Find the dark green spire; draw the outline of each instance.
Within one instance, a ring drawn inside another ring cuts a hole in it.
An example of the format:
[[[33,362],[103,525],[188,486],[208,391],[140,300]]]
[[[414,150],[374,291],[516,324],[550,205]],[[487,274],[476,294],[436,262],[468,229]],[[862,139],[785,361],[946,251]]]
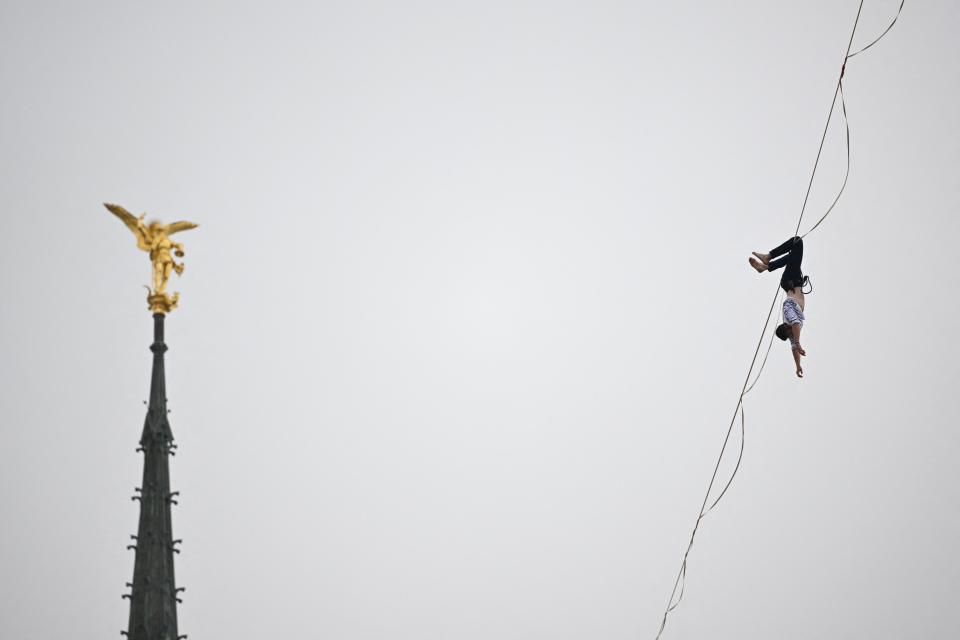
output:
[[[138,532],[130,548],[136,549],[133,580],[129,585],[130,613],[128,630],[124,634],[131,640],[176,640],[187,637],[178,635],[177,616],[178,593],[183,590],[176,587],[174,567],[174,554],[179,552],[172,534],[171,507],[178,492],[170,492],[169,456],[174,455],[173,437],[168,418],[165,384],[164,354],[168,348],[164,342],[164,314],[157,312],[154,316],[154,341],[150,348],[153,353],[153,363],[150,396],[146,418],[138,450],[144,453],[143,483],[133,498],[141,503]]]

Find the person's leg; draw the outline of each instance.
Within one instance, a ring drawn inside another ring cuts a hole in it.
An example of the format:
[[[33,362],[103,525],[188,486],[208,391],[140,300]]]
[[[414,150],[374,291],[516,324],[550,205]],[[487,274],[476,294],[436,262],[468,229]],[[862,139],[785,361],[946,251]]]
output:
[[[795,242],[800,239],[795,237],[789,239],[766,254],[758,252],[751,252],[759,261],[765,265],[769,265],[771,259],[778,257],[787,253],[793,249]],[[779,266],[783,266],[781,262]]]
[[[771,259],[767,266],[770,271],[774,271],[788,265],[795,268],[799,272],[803,251],[803,246],[802,239],[798,237],[793,237],[770,251]]]
[[[787,257],[787,267],[784,275],[794,274],[792,275],[797,278],[801,277],[801,266],[803,255],[803,242],[801,238],[797,237]]]
[[[787,261],[781,281],[782,286],[791,288],[802,287],[803,275],[801,268],[803,253],[803,247],[802,240],[798,238],[790,252],[786,257]]]
[[[792,237],[770,251],[769,254],[771,258],[775,258],[790,252],[798,244],[802,244],[802,240],[798,237]]]

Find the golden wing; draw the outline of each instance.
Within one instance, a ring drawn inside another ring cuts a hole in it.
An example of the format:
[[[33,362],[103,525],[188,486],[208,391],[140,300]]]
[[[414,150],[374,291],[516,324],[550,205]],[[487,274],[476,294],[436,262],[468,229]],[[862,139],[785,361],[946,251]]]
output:
[[[192,229],[197,227],[198,225],[194,223],[187,221],[179,221],[166,225],[166,230],[167,236],[177,232]]]
[[[139,225],[139,221],[136,217],[121,206],[110,203],[104,203],[105,207],[122,221],[136,236],[138,249],[149,251],[150,247],[148,243],[143,230]]]

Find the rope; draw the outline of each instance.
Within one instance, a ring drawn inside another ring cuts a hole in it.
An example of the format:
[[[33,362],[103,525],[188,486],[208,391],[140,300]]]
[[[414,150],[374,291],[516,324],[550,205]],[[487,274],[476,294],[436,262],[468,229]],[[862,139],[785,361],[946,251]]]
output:
[[[856,28],[863,5],[863,0],[861,0],[850,37],[847,50],[838,80],[834,95],[832,99],[828,116],[811,174],[798,221],[794,236],[798,235],[799,228],[803,218],[822,151],[829,126],[835,107],[836,101],[841,89],[842,78],[844,74],[846,61],[849,59],[849,54]]]
[[[660,628],[656,637],[659,640],[665,627],[670,612],[677,607],[682,599],[685,586],[685,580],[688,557],[692,548],[700,523],[709,511],[715,507],[732,482],[736,473],[736,469],[718,498],[707,509],[707,504],[725,451],[738,414],[743,416],[743,399],[755,365],[780,292],[779,285],[772,301],[745,380],[732,417],[708,487],[683,558],[682,564],[669,599],[667,608],[664,613]],[[742,417],[741,423],[745,434],[745,419]],[[741,443],[741,459],[743,451],[743,438]],[[736,463],[738,470],[740,460]]]
[[[684,593],[688,558],[701,522],[707,514],[715,508],[730,487],[739,469],[743,456],[745,441],[745,425],[744,398],[754,387],[759,380],[771,351],[774,334],[770,336],[768,347],[755,379],[750,381],[764,337],[770,325],[770,321],[780,295],[779,284],[767,315],[742,388],[702,504],[696,520],[656,638],[661,638],[670,613],[680,604]],[[823,148],[838,96],[840,97],[845,127],[846,153],[846,169],[842,184],[835,198],[826,211],[802,237],[806,236],[819,226],[833,210],[844,190],[850,173],[850,131],[842,84],[847,61],[873,46],[889,32],[899,17],[906,0],[902,0],[893,21],[876,39],[854,53],[850,53],[863,5],[861,0],[853,26],[823,133],[806,191],[794,235],[798,234],[805,212]],[[741,445],[735,468],[717,498],[707,507],[722,460],[738,415],[741,423]]]
[[[884,31],[874,40],[872,42],[853,53],[846,56],[847,60],[867,50],[881,40],[893,27],[900,15],[906,0],[902,0],[895,16],[892,21]]]
[[[878,37],[865,46],[851,54],[850,51],[852,42],[863,1],[861,0],[851,37],[838,80],[837,85],[818,152],[794,235],[798,235],[823,147],[826,135],[835,106],[838,95],[840,96],[845,129],[846,165],[845,174],[840,188],[836,196],[821,218],[801,237],[805,237],[820,225],[832,211],[839,200],[846,186],[850,171],[850,133],[849,124],[843,91],[843,80],[846,64],[851,58],[867,50],[879,42],[894,26],[902,11],[906,0],[902,0],[892,21]]]

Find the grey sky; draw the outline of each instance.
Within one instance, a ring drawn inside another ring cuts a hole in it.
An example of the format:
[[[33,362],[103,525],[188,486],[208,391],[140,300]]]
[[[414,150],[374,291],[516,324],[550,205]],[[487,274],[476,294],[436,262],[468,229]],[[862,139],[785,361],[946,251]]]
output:
[[[178,580],[186,589],[180,628],[192,638],[609,640],[653,638],[776,282],[747,268],[749,250],[767,250],[793,233],[857,2],[624,2],[62,3],[5,1],[0,6],[0,194],[6,239],[0,258],[0,450],[0,632],[18,640],[119,637],[128,613],[123,584],[133,575],[127,536],[135,531],[142,458],[135,453],[149,384],[151,321],[145,305],[148,261],[101,202],[202,225],[184,235],[187,271],[173,283],[182,304],[167,320],[168,390],[180,453],[172,462],[173,485],[183,496],[174,513]],[[788,349],[777,343],[763,378],[747,400],[746,458],[729,496],[703,524],[691,558],[687,594],[665,638],[944,638],[959,627],[960,562],[953,553],[960,535],[960,441],[953,412],[960,379],[956,269],[960,156],[960,7],[944,0],[908,3],[896,28],[876,47],[851,61],[845,79],[854,156],[849,186],[835,212],[808,240],[804,266],[816,287],[807,304],[805,380],[794,378]],[[823,211],[843,176],[842,130],[835,125],[827,141],[807,217]],[[854,47],[885,28],[899,1],[867,0]]]

